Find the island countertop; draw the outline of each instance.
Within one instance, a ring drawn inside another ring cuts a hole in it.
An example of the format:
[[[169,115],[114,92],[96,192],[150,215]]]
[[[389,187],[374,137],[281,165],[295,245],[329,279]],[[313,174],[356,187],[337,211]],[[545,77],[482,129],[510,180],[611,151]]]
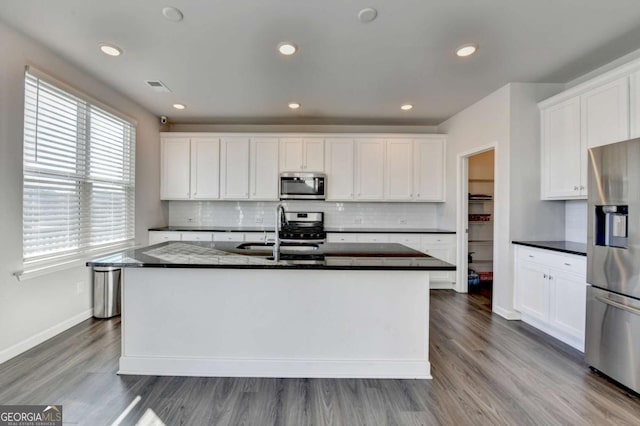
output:
[[[272,247],[263,243],[211,242],[165,242],[155,245],[123,251],[89,261],[86,265],[91,267],[160,268],[215,268],[238,269],[319,269],[342,270],[413,270],[436,271],[455,271],[455,266],[400,244],[392,243],[327,243],[318,245],[315,250],[299,250],[299,246],[294,247],[283,245],[281,249],[281,260],[277,262],[272,259]],[[243,248],[250,245],[250,249]]]

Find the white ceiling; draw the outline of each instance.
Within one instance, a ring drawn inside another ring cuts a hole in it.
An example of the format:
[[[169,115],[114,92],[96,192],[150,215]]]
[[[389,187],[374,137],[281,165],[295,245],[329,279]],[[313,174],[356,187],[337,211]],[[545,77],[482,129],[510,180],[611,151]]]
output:
[[[509,82],[565,82],[640,47],[640,0],[210,0],[172,0],[171,4],[150,0],[1,0],[0,19],[53,49],[158,115],[168,115],[172,122],[386,124],[436,124]],[[475,57],[460,59],[454,55],[455,48],[466,43],[478,43],[481,47]],[[105,57],[98,49],[99,42],[113,42],[125,50],[120,58]],[[285,40],[295,42],[301,50],[291,58],[278,55],[276,45]],[[171,5],[183,11],[185,20],[177,24],[163,18],[161,8]],[[378,9],[378,19],[366,25],[357,20],[357,12],[366,6]],[[144,80],[160,79],[172,90],[171,94],[156,93],[144,84]],[[286,104],[294,99],[303,105],[299,111],[290,111]],[[177,111],[170,106],[177,101],[188,105],[185,111]],[[398,107],[408,101],[416,106],[408,113]]]

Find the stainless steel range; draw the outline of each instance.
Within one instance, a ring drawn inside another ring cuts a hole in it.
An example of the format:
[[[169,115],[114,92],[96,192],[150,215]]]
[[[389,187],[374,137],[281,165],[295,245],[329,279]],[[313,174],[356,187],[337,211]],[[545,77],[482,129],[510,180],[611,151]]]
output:
[[[306,243],[324,243],[326,240],[326,233],[324,229],[324,216],[323,212],[285,212],[282,222],[280,225],[279,236],[280,240],[285,243],[289,242]]]

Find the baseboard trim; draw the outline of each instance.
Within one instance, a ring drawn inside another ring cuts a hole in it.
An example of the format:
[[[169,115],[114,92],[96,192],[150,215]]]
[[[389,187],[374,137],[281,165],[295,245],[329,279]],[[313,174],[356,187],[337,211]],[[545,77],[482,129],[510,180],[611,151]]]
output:
[[[207,358],[151,357],[144,357],[122,356],[120,360],[120,369],[118,374],[127,375],[195,376],[202,377],[258,377],[281,378],[368,378],[391,379],[431,379],[430,364],[427,360],[323,360],[273,359],[231,359]]]
[[[0,364],[1,364],[19,355],[76,325],[92,316],[93,310],[89,309],[45,330],[34,335],[4,350],[0,351]]]
[[[430,288],[431,290],[450,289],[448,290],[454,289],[455,283],[444,281],[430,281]]]
[[[502,317],[508,320],[521,320],[522,316],[520,312],[514,310],[510,310],[494,305],[493,308],[493,312]]]

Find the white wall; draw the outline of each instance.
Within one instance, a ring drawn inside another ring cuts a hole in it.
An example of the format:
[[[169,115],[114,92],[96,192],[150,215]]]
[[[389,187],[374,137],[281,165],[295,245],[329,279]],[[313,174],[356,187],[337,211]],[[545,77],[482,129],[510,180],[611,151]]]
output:
[[[40,45],[0,23],[0,123],[0,232],[0,332],[0,363],[89,316],[92,304],[89,269],[84,267],[66,270],[20,282],[11,274],[22,269],[22,151],[25,65],[30,64],[44,71],[108,105],[137,120],[136,184],[136,240],[146,244],[148,226],[165,224],[167,213],[159,200],[159,133],[158,119],[126,98]]]
[[[536,102],[560,91],[562,85],[508,84],[439,125],[439,132],[448,134],[447,157],[447,200],[440,213],[442,227],[456,227],[458,179],[460,156],[470,154],[491,146],[495,146],[494,252],[494,278],[493,311],[511,319],[517,316],[513,308],[512,240],[514,235],[521,239],[540,239],[545,236],[561,239],[564,235],[564,215],[563,204],[545,205],[540,202],[539,179],[540,170],[539,131],[539,115]],[[541,214],[529,209],[541,209]]]

